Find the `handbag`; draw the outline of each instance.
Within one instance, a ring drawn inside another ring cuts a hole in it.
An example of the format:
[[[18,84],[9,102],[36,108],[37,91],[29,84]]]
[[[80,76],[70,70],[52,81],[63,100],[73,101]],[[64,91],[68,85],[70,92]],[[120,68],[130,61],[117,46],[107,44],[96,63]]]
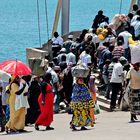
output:
[[[97,103],[95,104],[94,113],[96,115],[101,113],[101,111],[99,105]]]

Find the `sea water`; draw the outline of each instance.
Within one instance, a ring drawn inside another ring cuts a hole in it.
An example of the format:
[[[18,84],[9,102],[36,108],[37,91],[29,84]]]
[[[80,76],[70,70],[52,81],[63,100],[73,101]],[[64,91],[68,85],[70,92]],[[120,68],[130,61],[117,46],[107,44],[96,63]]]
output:
[[[9,59],[18,59],[24,62],[26,62],[26,48],[31,47],[40,47],[39,38],[38,24],[37,7],[37,0],[0,0],[0,62]],[[81,30],[85,28],[87,29],[91,27],[92,23],[93,20],[98,11],[98,10],[102,9],[104,11],[104,15],[108,16],[110,19],[114,16],[113,15],[120,12],[120,6],[121,0],[70,0],[70,31],[76,31]],[[49,33],[47,30],[46,16],[45,7],[45,0],[39,0],[40,31],[41,37],[41,44],[45,43],[51,36],[55,14],[57,2],[59,0],[47,0],[48,21]],[[122,4],[121,13],[123,13],[127,14],[129,10],[131,0],[122,0]],[[58,30],[59,34],[61,34],[61,17],[59,21]]]

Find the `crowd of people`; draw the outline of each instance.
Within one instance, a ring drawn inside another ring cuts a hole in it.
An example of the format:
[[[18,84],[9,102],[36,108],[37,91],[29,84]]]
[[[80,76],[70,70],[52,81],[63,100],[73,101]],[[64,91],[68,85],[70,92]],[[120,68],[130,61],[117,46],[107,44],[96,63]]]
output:
[[[25,76],[21,77],[12,75],[11,79],[7,82],[0,81],[0,120],[1,132],[6,131],[7,133],[24,132],[24,128],[30,124],[35,124],[35,129],[38,130],[40,125],[45,126],[46,131],[55,129],[51,125],[54,113],[59,113],[62,105],[67,113],[72,114],[72,119],[70,122],[70,128],[77,131],[77,127],[81,127],[81,130],[87,130],[86,126],[94,126],[95,122],[95,106],[97,105],[96,90],[97,89],[99,94],[103,96],[108,100],[110,100],[110,111],[114,111],[117,107],[123,106],[123,102],[125,99],[125,109],[130,109],[131,116],[130,121],[134,122],[137,118],[136,115],[140,115],[140,64],[140,60],[138,61],[132,62],[132,58],[134,54],[132,56],[130,44],[134,45],[139,43],[140,35],[140,11],[137,5],[133,5],[133,11],[127,15],[119,14],[114,17],[111,23],[109,21],[109,17],[105,16],[102,10],[100,10],[93,21],[92,27],[89,29],[85,29],[81,32],[80,36],[75,39],[73,35],[69,35],[67,40],[64,42],[62,37],[59,36],[58,32],[55,32],[51,41],[52,45],[52,51],[53,59],[48,63],[44,76]],[[101,82],[99,84],[96,89],[95,81],[96,78]],[[100,77],[94,77],[94,73],[98,73]],[[77,72],[77,76],[75,76],[74,70]]]

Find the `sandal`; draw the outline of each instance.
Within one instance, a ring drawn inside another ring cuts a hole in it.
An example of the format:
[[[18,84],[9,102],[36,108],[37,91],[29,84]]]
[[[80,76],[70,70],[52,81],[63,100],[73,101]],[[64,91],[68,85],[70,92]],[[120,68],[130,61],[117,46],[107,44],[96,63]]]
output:
[[[47,125],[46,130],[54,130],[54,128],[49,126],[48,127]]]
[[[6,125],[5,130],[7,134],[9,133],[9,129]]]
[[[19,131],[16,130],[10,129],[10,133],[15,133]]]
[[[136,115],[133,116],[134,120],[138,120]]]
[[[18,132],[22,133],[27,132],[27,131],[23,129],[19,129]]]
[[[71,130],[76,131],[77,130],[73,124],[71,124],[70,129],[73,129]]]
[[[81,130],[89,130],[85,127],[81,127]]]
[[[35,129],[38,131],[39,131],[39,127],[36,123],[35,125]]]

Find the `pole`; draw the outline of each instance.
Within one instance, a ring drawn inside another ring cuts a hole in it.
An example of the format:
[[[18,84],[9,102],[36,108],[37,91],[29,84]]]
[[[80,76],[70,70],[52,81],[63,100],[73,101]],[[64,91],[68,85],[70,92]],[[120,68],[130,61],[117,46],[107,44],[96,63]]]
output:
[[[52,36],[53,38],[53,33],[57,31],[57,28],[59,19],[60,13],[62,2],[62,0],[58,0],[57,7],[55,15],[55,18],[52,32]]]
[[[119,14],[121,14],[122,6],[122,4],[123,0],[120,0],[120,5]]]
[[[62,16],[61,29],[61,35],[65,35],[65,34],[69,33],[69,22],[70,8],[70,0],[62,0]]]

